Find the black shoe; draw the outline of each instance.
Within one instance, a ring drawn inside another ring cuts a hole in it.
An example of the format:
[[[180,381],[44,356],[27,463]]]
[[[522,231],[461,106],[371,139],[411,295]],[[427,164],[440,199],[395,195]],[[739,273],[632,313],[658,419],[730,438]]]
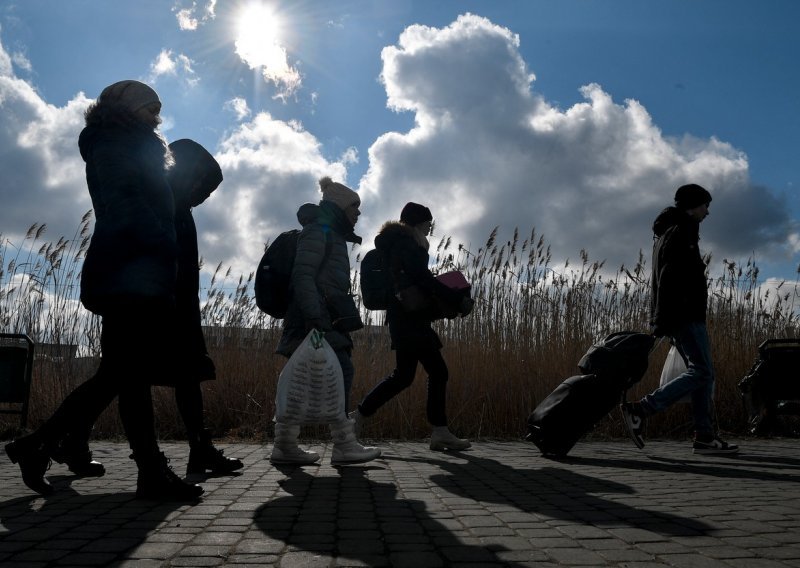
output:
[[[5,450],[12,463],[19,464],[24,484],[32,490],[42,495],[51,495],[55,489],[44,477],[51,464],[50,457],[42,444],[27,443],[23,439],[13,441],[5,446]]]
[[[100,477],[104,475],[106,470],[102,463],[92,459],[92,451],[71,452],[62,446],[50,454],[53,460],[59,463],[64,464],[75,474],[82,477]]]
[[[739,450],[738,445],[728,443],[722,440],[717,436],[715,436],[707,441],[699,441],[696,437],[693,444],[693,453],[698,454],[713,455],[736,454]]]
[[[645,445],[644,438],[644,432],[646,421],[646,417],[639,404],[635,403],[623,403],[620,408],[625,426],[631,438],[639,449],[643,449]]]
[[[187,467],[186,474],[202,474],[209,470],[214,474],[226,474],[231,473],[242,468],[243,464],[241,460],[224,456],[223,450],[218,449],[209,442],[206,444],[191,446]]]
[[[145,459],[136,458],[138,469],[137,488],[136,495],[137,499],[143,499],[163,501],[196,502],[204,492],[202,487],[195,484],[187,483],[179,478],[168,464],[169,460],[160,452],[155,455]]]

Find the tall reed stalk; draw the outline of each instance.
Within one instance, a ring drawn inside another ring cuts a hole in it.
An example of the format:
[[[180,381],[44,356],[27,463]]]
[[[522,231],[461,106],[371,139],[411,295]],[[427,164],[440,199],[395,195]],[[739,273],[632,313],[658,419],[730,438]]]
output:
[[[477,438],[519,438],[525,434],[525,420],[534,407],[565,378],[578,373],[577,362],[590,345],[611,332],[622,330],[647,331],[649,299],[649,267],[642,251],[631,265],[612,270],[580,250],[576,260],[554,265],[547,239],[532,229],[524,238],[516,228],[509,240],[499,241],[497,227],[475,252],[444,237],[432,249],[434,273],[458,268],[471,283],[476,305],[471,316],[434,323],[445,345],[443,353],[449,365],[448,414],[453,429],[462,435]],[[35,361],[30,423],[33,428],[49,416],[67,393],[93,373],[99,359],[99,320],[80,307],[79,275],[89,238],[90,213],[85,214],[73,238],[42,243],[45,225],[32,225],[20,247],[3,239],[0,245],[0,332],[27,332],[38,344],[75,345],[79,357],[64,359],[41,357]],[[208,345],[218,370],[218,380],[203,383],[207,424],[219,434],[258,442],[271,432],[275,387],[285,360],[274,353],[282,324],[257,310],[252,296],[253,275],[234,275],[220,263],[200,295]],[[736,385],[752,365],[759,343],[770,337],[798,337],[798,283],[784,282],[772,289],[763,288],[753,259],[741,264],[725,259],[717,277],[709,278],[709,328],[717,378],[716,411],[721,430],[742,435],[746,421]],[[353,334],[356,375],[351,401],[355,404],[394,367],[383,312],[363,311],[366,328]],[[365,437],[415,439],[430,433],[425,414],[426,384],[421,368],[413,386],[390,402],[365,424]],[[163,438],[183,438],[184,432],[170,388],[154,388],[158,430]],[[651,421],[649,436],[687,436],[691,423],[688,405],[679,405]],[[627,394],[631,399],[655,388],[668,347],[665,341],[653,352],[647,375]],[[97,421],[95,437],[117,437],[123,432],[114,405]],[[595,428],[593,436],[623,436],[619,419],[613,412]],[[353,290],[358,300],[359,257],[354,249]],[[16,418],[0,415],[0,426],[12,429]],[[322,428],[308,428],[305,436],[323,435]]]

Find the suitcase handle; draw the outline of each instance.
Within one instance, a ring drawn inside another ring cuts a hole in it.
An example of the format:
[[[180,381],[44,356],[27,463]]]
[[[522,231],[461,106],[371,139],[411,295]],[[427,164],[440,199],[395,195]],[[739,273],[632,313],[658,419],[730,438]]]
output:
[[[758,347],[759,353],[763,355],[763,354],[767,349],[774,348],[780,346],[784,346],[792,348],[795,347],[800,347],[800,338],[774,338],[763,341]]]

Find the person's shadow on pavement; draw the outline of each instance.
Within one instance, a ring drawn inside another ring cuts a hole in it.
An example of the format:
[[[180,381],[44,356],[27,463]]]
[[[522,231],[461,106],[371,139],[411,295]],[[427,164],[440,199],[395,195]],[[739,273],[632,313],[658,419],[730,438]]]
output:
[[[628,485],[585,475],[568,470],[548,466],[530,469],[521,469],[472,453],[450,452],[450,456],[463,458],[464,463],[437,459],[395,458],[435,465],[446,473],[438,473],[428,476],[431,481],[449,493],[477,501],[511,505],[521,511],[539,516],[600,526],[618,527],[622,524],[667,536],[699,536],[708,533],[713,527],[700,520],[632,506],[620,501],[611,500],[598,496],[604,494],[634,494],[634,490]]]
[[[287,494],[274,498],[255,511],[254,523],[267,537],[287,544],[287,554],[297,555],[292,559],[283,558],[294,565],[328,565],[325,557],[355,560],[366,565],[388,565],[442,566],[457,565],[461,562],[473,562],[516,567],[522,565],[500,558],[506,547],[472,544],[462,541],[456,532],[461,526],[445,513],[430,510],[427,503],[420,500],[399,498],[394,483],[372,481],[365,472],[384,468],[370,467],[338,467],[339,476],[315,477],[297,468],[286,472],[290,476],[278,483]]]
[[[110,493],[78,493],[68,484],[76,477],[55,475],[48,478],[57,486],[57,491],[47,496],[32,494],[0,502],[0,565],[44,565],[105,566],[129,557],[136,559],[135,549],[146,542],[151,533],[184,504],[135,499],[135,491]],[[152,558],[152,554],[145,554],[143,558]]]

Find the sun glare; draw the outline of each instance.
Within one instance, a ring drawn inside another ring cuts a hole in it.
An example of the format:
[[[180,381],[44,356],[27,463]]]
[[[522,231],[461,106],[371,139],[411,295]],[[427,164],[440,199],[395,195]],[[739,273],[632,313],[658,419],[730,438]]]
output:
[[[258,3],[254,3],[244,7],[238,18],[235,44],[237,54],[252,68],[264,68],[273,73],[279,73],[288,67],[285,49],[281,46],[280,23],[274,11],[268,6]]]

